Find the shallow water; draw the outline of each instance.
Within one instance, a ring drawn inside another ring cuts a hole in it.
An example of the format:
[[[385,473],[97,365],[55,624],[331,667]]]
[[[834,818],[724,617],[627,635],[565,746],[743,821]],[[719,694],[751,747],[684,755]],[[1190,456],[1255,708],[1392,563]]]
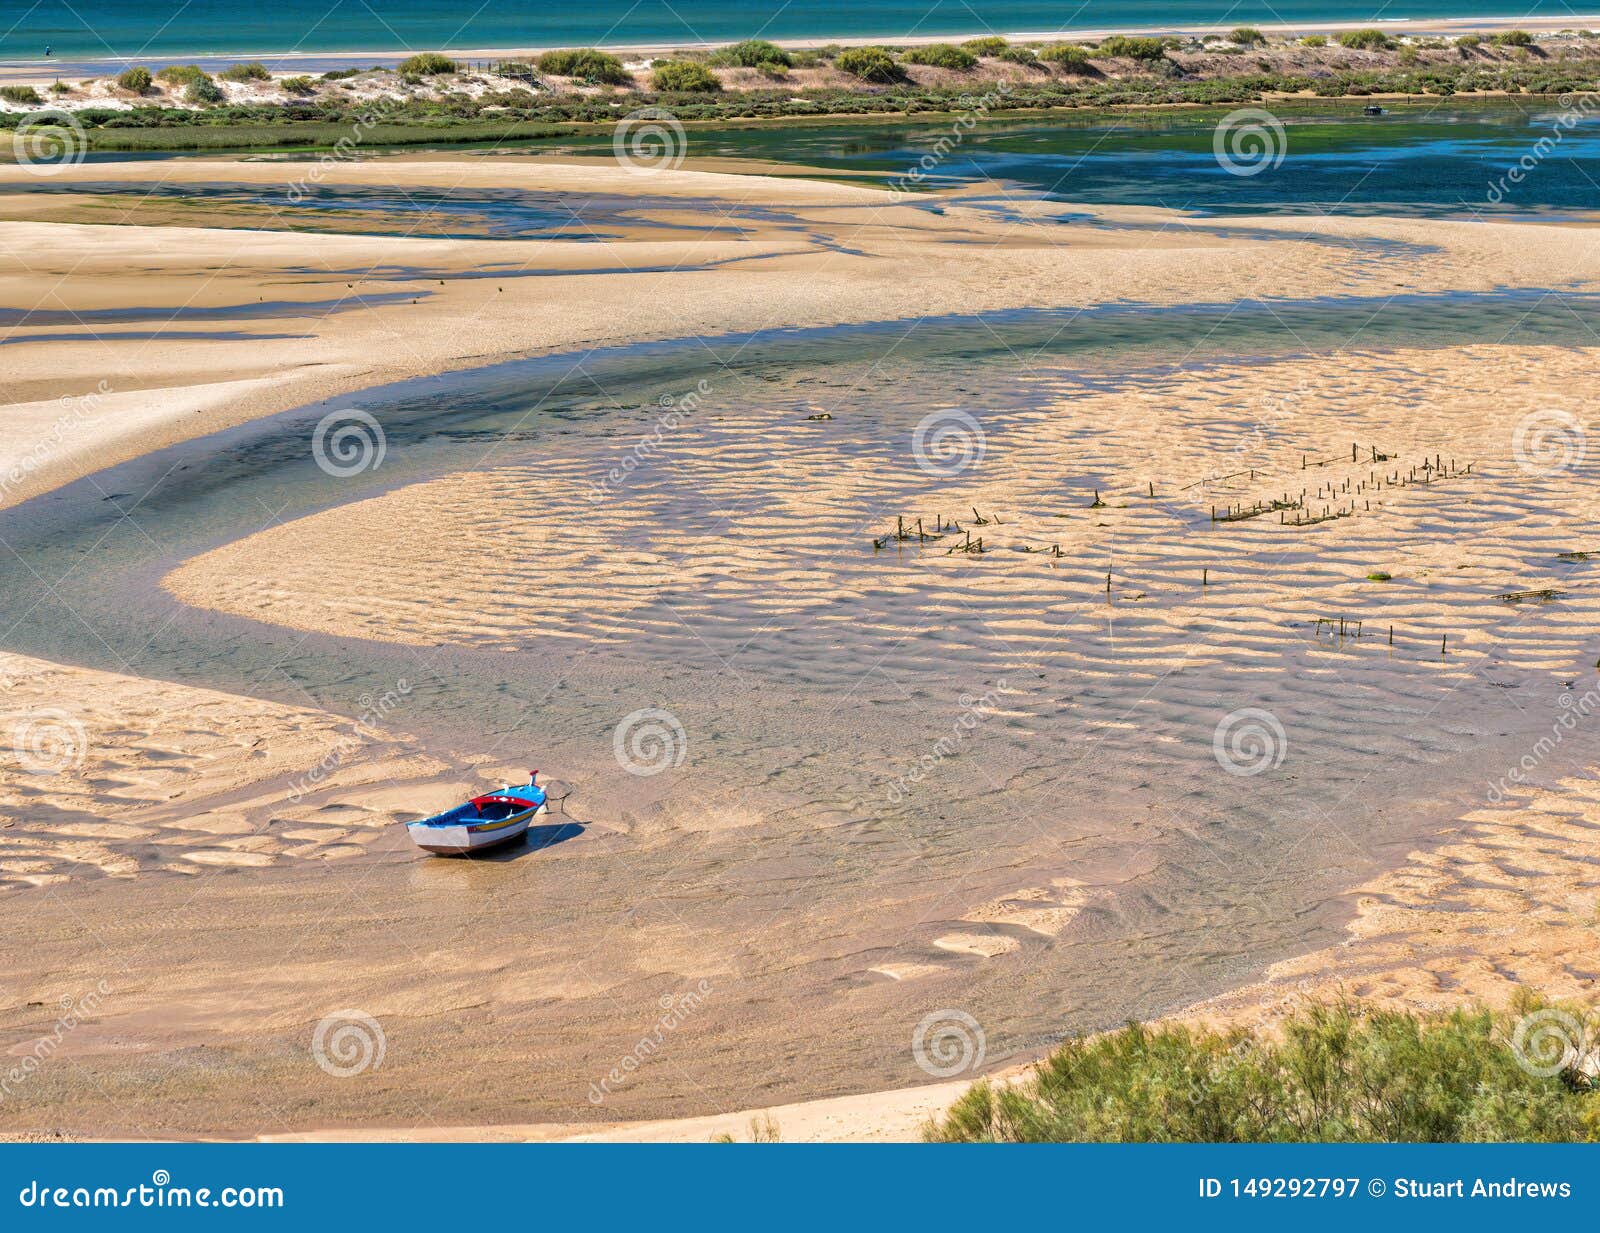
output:
[[[1564,112],[1554,101],[1398,104],[1385,100],[1386,116],[1364,117],[1359,102],[1272,104],[1280,132],[1264,130],[1266,159],[1247,152],[1235,175],[1216,156],[1218,126],[1235,108],[1097,114],[1084,119],[1065,112],[1019,118],[989,116],[973,127],[956,124],[953,117],[862,123],[827,123],[692,129],[685,148],[691,157],[745,158],[900,178],[934,155],[925,179],[909,181],[909,188],[996,183],[1017,191],[1088,204],[1140,204],[1207,214],[1278,212],[1441,216],[1591,214],[1600,207],[1600,116]],[[1532,168],[1515,185],[1501,179],[1523,156],[1537,153]],[[598,139],[572,148],[591,149],[606,145]]]
[[[771,216],[771,211],[708,200],[522,190],[507,188],[391,188],[356,185],[307,184],[294,186],[217,183],[132,183],[110,180],[29,186],[30,194],[93,195],[137,198],[138,202],[171,200],[196,205],[238,205],[271,209],[277,221],[297,228],[335,230],[346,228],[359,216],[367,233],[437,238],[561,239],[583,242],[616,239],[624,227],[737,238],[747,232],[733,220]],[[690,223],[641,218],[663,210],[711,215],[716,221]]]

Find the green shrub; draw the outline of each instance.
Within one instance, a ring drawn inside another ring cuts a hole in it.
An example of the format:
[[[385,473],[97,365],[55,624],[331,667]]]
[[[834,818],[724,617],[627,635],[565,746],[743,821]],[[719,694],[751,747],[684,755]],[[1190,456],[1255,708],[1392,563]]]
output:
[[[999,36],[983,36],[967,40],[961,44],[962,48],[980,57],[1000,57],[1010,48],[1007,40]]]
[[[946,43],[936,43],[909,49],[902,58],[910,63],[959,71],[968,71],[975,67],[979,58],[969,50]]]
[[[416,77],[444,75],[456,73],[458,67],[455,61],[439,53],[417,53],[398,64],[397,71],[403,76]]]
[[[1160,39],[1149,37],[1114,35],[1103,40],[1092,54],[1094,58],[1129,58],[1150,61],[1162,59],[1166,48]]]
[[[133,94],[143,94],[151,88],[153,79],[149,70],[141,66],[127,68],[117,76],[117,83],[120,88]]]
[[[721,89],[721,82],[704,64],[686,60],[675,60],[661,63],[654,68],[652,75],[652,86],[657,92],[714,92]]]
[[[272,75],[261,62],[244,62],[231,65],[221,71],[218,76],[224,80],[234,82],[268,81]]]
[[[1533,36],[1526,31],[1514,29],[1497,33],[1492,36],[1491,41],[1495,46],[1516,47],[1530,47],[1534,42]]]
[[[1460,49],[1467,51],[1473,50],[1479,47],[1482,41],[1479,36],[1472,34],[1466,34],[1459,37],[1455,40],[1455,46]]]
[[[710,59],[713,64],[734,67],[760,68],[775,65],[787,68],[795,65],[795,57],[774,43],[761,39],[748,39],[723,48],[714,53]]]
[[[186,101],[200,105],[209,105],[221,102],[225,99],[224,91],[210,76],[202,72],[187,83],[184,89],[184,97]]]
[[[1326,37],[1322,35],[1309,35],[1300,40],[1302,45],[1309,48],[1321,48],[1326,46],[1328,41]]]
[[[1247,26],[1241,26],[1233,29],[1228,36],[1229,41],[1244,46],[1249,46],[1266,42],[1265,37],[1258,28]]]
[[[935,1141],[1159,1142],[1426,1142],[1593,1141],[1600,1138],[1600,1094],[1575,1070],[1542,1077],[1528,1063],[1543,1067],[1551,1059],[1520,1057],[1515,1032],[1519,1016],[1541,1010],[1576,1029],[1583,1019],[1581,1010],[1545,1008],[1524,998],[1511,1013],[1463,1008],[1449,1013],[1415,1014],[1339,1004],[1299,1008],[1284,1021],[1282,1039],[1174,1025],[1133,1025],[1100,1036],[1069,1041],[1048,1057],[1028,1081],[1009,1089],[979,1083],[924,1133]]]
[[[73,92],[73,87],[58,79],[51,84],[50,88],[51,92],[59,96],[69,94]]]
[[[1382,30],[1375,28],[1363,28],[1338,34],[1338,43],[1345,48],[1363,50],[1385,50],[1394,47],[1394,41]]]
[[[155,79],[167,84],[185,86],[198,78],[210,76],[196,64],[187,65],[172,65],[161,68],[155,74]]]
[[[1038,54],[1040,60],[1068,67],[1086,65],[1090,58],[1089,50],[1082,45],[1062,42],[1047,45]]]
[[[309,95],[315,93],[316,86],[314,80],[309,76],[302,75],[283,78],[278,83],[280,88],[287,93],[298,95]]]
[[[1417,64],[1420,59],[1420,52],[1415,46],[1405,45],[1400,48],[1396,58],[1399,65],[1410,66]]]
[[[546,52],[538,58],[537,65],[540,71],[553,75],[575,78],[602,84],[621,85],[630,82],[631,78],[621,61],[614,56],[591,48],[581,48]]]
[[[32,105],[42,103],[43,100],[34,87],[27,85],[9,85],[0,87],[0,99],[19,105]]]
[[[900,79],[903,73],[893,56],[886,48],[874,46],[844,48],[834,59],[834,66],[844,72],[864,80],[879,82],[891,82]]]
[[[1008,46],[997,54],[1000,60],[1027,66],[1037,66],[1039,62],[1039,56],[1033,48],[1022,46]]]

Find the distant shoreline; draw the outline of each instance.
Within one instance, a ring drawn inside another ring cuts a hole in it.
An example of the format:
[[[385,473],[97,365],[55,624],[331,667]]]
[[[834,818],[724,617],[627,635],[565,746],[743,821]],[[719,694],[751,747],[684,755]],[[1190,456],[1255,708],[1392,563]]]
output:
[[[0,59],[0,81],[33,82],[60,76],[94,76],[132,65],[156,66],[192,62],[209,70],[243,60],[258,60],[275,68],[315,71],[375,67],[420,50],[438,51],[463,60],[488,60],[534,56],[550,50],[583,44],[574,43],[492,48],[440,47],[308,52],[304,51],[171,52],[157,56]],[[1270,37],[1327,34],[1376,26],[1392,34],[1454,35],[1522,28],[1532,33],[1600,28],[1599,13],[1551,18],[1504,16],[1258,24],[1254,27]],[[1097,27],[999,33],[1010,42],[1095,40],[1114,35],[1193,37],[1224,35],[1240,22],[1210,24]],[[907,36],[884,33],[872,36],[778,38],[770,40],[788,49],[885,44],[900,47],[914,47],[996,34],[994,30],[975,28],[960,32]],[[723,46],[735,39],[707,41],[657,41],[645,43],[599,43],[600,48],[620,56],[642,58],[683,50],[701,50]]]

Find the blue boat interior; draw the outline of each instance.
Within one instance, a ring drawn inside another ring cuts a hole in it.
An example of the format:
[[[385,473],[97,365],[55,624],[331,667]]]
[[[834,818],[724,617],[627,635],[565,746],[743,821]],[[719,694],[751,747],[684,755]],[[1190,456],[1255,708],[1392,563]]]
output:
[[[485,795],[466,802],[440,814],[411,824],[429,826],[469,825],[502,820],[538,807],[546,802],[545,790],[531,785],[522,785],[503,792]]]

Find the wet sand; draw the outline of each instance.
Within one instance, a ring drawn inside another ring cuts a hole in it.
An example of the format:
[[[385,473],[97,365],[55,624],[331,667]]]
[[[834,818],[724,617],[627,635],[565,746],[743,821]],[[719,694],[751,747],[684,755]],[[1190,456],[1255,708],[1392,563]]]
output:
[[[776,1105],[795,1136],[853,1134],[863,1110],[788,1106],[932,1079],[909,1045],[919,1021],[960,1009],[984,1029],[987,1070],[1037,1054],[1057,1033],[1170,1012],[1257,979],[1296,988],[1311,973],[1420,1006],[1526,983],[1582,995],[1593,919],[1583,774],[1597,751],[1582,727],[1539,767],[1539,796],[1485,808],[1485,790],[1593,678],[1595,601],[1583,584],[1595,515],[1591,460],[1526,468],[1528,419],[1557,456],[1595,354],[1587,344],[1472,341],[1362,337],[1311,353],[1122,364],[1033,354],[1007,366],[912,361],[748,374],[638,454],[665,404],[561,429],[371,495],[194,544],[157,519],[152,607],[215,648],[269,631],[292,647],[451,678],[504,665],[546,701],[502,748],[460,747],[425,706],[398,705],[362,724],[295,690],[292,661],[246,698],[148,676],[137,652],[99,669],[3,659],[7,723],[42,733],[34,766],[0,767],[0,920],[31,939],[0,971],[7,1050],[19,1060],[48,1038],[50,1063],[5,1092],[0,1129],[229,1137],[323,1132],[710,1135]],[[21,344],[7,504],[156,447],[384,381],[605,342],[1126,299],[1164,305],[1231,300],[1594,287],[1600,272],[1583,228],[1379,219],[1230,219],[1225,227],[1137,209],[1062,224],[1057,207],[1019,201],[1030,225],[952,199],[941,215],[863,188],[677,172],[645,178],[651,197],[731,194],[775,212],[737,240],[455,240],[4,222],[7,304],[60,311],[209,309],[245,331],[314,333],[303,340],[134,342]],[[396,823],[519,770],[529,745],[576,791],[536,844],[472,864],[419,857]],[[355,181],[626,187],[622,174],[533,163],[378,162],[338,170]],[[938,475],[905,456],[925,414],[970,407],[984,431],[981,463]],[[86,179],[285,183],[292,165],[180,163],[83,168]],[[310,1057],[319,1026],[354,1008],[377,1024],[382,1056],[345,1078]],[[1230,775],[1214,745],[1228,718],[1255,707],[1283,725],[1259,773]],[[417,296],[304,318],[293,307],[375,287]],[[903,1136],[938,1093],[914,1092],[867,1130]],[[1283,498],[1292,508],[1219,525],[1206,512]],[[628,265],[728,259],[718,268],[628,275]],[[688,751],[659,775],[628,774],[624,755],[673,762],[679,738]],[[885,540],[900,518],[922,519],[940,539]],[[633,713],[666,709],[671,724],[616,735]],[[1359,639],[1317,619],[1362,619]],[[714,1115],[675,1130],[635,1123]],[[57,1030],[92,991],[93,1014]]]

